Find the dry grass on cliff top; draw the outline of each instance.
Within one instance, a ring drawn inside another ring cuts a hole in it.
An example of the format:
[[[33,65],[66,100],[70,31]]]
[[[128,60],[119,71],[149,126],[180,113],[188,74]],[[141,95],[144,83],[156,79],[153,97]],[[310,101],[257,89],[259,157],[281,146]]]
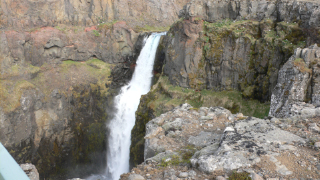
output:
[[[100,60],[96,59],[92,59],[85,62],[79,62],[68,60],[69,61],[64,61],[56,68],[50,68],[50,65],[44,65],[47,70],[41,73],[31,81],[44,92],[47,97],[51,93],[53,89],[61,89],[65,91],[69,91],[73,89],[73,87],[78,86],[89,84],[93,84],[97,85],[101,88],[100,90],[102,94],[107,93],[107,88],[105,87],[105,83],[110,83],[109,77],[111,73],[111,69],[112,65],[106,63]]]
[[[0,106],[4,111],[5,112],[10,112],[14,110],[20,106],[20,101],[22,94],[25,90],[31,89],[35,89],[35,86],[31,83],[25,80],[11,81],[13,80],[1,80],[0,83]]]
[[[293,63],[294,65],[294,66],[298,68],[300,72],[305,73],[310,73],[311,75],[312,71],[310,68],[308,68],[306,64],[302,58],[298,58],[296,59],[295,59]]]
[[[4,79],[2,75],[0,82],[0,107],[6,112],[11,112],[20,107],[20,101],[22,94],[25,90],[35,90],[44,95],[44,101],[49,99],[52,91],[57,88],[61,93],[66,95],[72,91],[74,86],[89,85],[94,88],[98,88],[102,95],[107,95],[108,88],[104,85],[112,83],[109,77],[113,66],[97,59],[91,59],[85,62],[65,61],[56,67],[49,64],[45,64],[40,67],[35,67],[29,64],[23,66],[15,65],[8,69]]]
[[[161,26],[152,26],[146,25],[144,26],[135,26],[134,30],[137,32],[160,32],[169,31],[170,27],[170,26],[163,27]]]
[[[191,104],[194,108],[198,108],[202,106],[208,107],[215,106],[221,106],[229,109],[232,113],[236,113],[240,112],[248,116],[252,116],[256,117],[263,118],[268,115],[270,107],[270,103],[261,103],[257,100],[247,100],[243,98],[241,92],[235,91],[218,91],[208,90],[194,91],[193,89],[183,88],[178,86],[174,86],[170,84],[168,77],[164,76],[161,76],[157,84],[153,86],[151,93],[154,93],[157,98],[149,103],[149,107],[155,110],[155,115],[158,116],[163,113],[183,103],[187,103]]]

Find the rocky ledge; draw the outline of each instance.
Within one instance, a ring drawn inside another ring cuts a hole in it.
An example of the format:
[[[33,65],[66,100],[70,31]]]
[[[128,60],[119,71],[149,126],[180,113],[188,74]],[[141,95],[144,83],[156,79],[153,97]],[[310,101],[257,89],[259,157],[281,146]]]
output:
[[[236,176],[249,176],[253,179],[261,179],[280,178],[291,179],[298,178],[319,179],[320,175],[317,170],[320,169],[319,156],[320,138],[319,134],[320,130],[318,126],[320,122],[320,109],[306,103],[303,105],[297,105],[297,111],[302,111],[297,115],[283,119],[271,117],[265,119],[243,116],[241,113],[233,114],[228,110],[221,107],[208,107],[194,108],[188,104],[183,104],[168,112],[152,120],[146,124],[145,144],[144,157],[145,161],[132,170],[130,173],[122,175],[121,180],[130,179],[213,179],[236,178]],[[307,110],[315,113],[305,113]]]

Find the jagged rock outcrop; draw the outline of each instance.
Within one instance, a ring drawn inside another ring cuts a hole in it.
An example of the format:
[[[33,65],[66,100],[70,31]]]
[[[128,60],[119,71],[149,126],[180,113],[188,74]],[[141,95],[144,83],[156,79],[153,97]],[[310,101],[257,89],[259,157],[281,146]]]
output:
[[[241,113],[233,114],[228,110],[221,107],[208,107],[194,108],[188,104],[183,104],[170,111],[165,113],[153,119],[146,124],[144,162],[135,168],[129,173],[120,178],[124,180],[136,173],[147,179],[174,179],[179,178],[202,179],[211,179],[216,178],[220,175],[230,176],[232,172],[247,172],[252,175],[258,174],[265,179],[270,178],[319,178],[317,171],[319,164],[319,159],[315,157],[317,153],[315,142],[320,141],[319,113],[312,117],[310,115],[308,118],[297,116],[281,119],[274,118],[268,119],[261,119],[252,117],[244,116]],[[299,109],[297,113],[303,113],[304,109]],[[304,133],[309,130],[310,134]]]
[[[179,10],[189,1],[185,0],[176,0],[172,1],[168,0],[156,1],[151,1],[145,0],[132,2],[127,0],[121,0],[117,1],[109,0],[55,0],[51,1],[41,0],[36,1],[14,0],[0,0],[0,28],[14,28],[23,29],[37,27],[52,26],[56,26],[60,24],[65,24],[75,26],[90,26],[116,20],[123,21],[127,21],[131,27],[139,26],[143,27],[147,25],[159,27],[160,26],[168,26],[174,22],[177,19]]]
[[[308,47],[310,48],[300,49],[301,48],[296,49],[295,53],[283,66],[279,71],[277,84],[272,92],[271,101],[271,105],[269,115],[277,117],[288,117],[292,116],[297,115],[296,108],[300,109],[297,107],[305,102],[313,104],[314,106],[311,105],[310,108],[319,107],[319,87],[320,85],[318,79],[319,70],[320,62],[320,48],[315,45]]]
[[[292,1],[292,0],[251,0],[250,1],[234,0],[218,1],[220,0],[191,0],[180,12],[179,17],[183,17],[187,19],[194,17],[202,17],[205,21],[212,22],[223,19],[242,20],[240,19],[256,20],[260,21],[264,19],[271,19],[277,21],[293,22],[300,21],[303,27],[320,27],[320,9],[319,2],[314,0],[305,1],[303,0]]]

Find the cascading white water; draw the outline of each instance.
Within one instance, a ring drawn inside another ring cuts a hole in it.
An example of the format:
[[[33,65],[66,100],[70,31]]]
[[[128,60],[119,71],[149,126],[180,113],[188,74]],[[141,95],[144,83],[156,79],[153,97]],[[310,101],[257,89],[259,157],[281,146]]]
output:
[[[118,180],[120,177],[120,175],[129,171],[129,151],[131,143],[131,131],[135,123],[135,113],[138,107],[140,100],[141,95],[148,93],[150,89],[152,77],[152,73],[156,51],[160,40],[160,37],[166,33],[153,33],[147,40],[144,46],[136,63],[137,64],[132,78],[129,84],[121,88],[121,92],[115,99],[115,103],[117,111],[114,118],[109,122],[108,128],[110,133],[108,138],[107,153],[107,180]]]

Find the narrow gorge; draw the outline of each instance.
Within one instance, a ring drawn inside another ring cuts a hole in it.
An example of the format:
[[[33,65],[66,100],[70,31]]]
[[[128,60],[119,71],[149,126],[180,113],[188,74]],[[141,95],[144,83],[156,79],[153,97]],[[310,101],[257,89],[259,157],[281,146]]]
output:
[[[166,0],[159,1],[141,0],[134,2],[126,0],[50,0],[0,0],[0,141],[30,177],[39,173],[38,179],[67,179],[78,178],[94,180],[111,179],[131,180],[154,179],[237,179],[241,177],[255,179],[320,179],[320,161],[319,157],[320,143],[320,81],[319,77],[320,57],[320,2],[313,0]]]

